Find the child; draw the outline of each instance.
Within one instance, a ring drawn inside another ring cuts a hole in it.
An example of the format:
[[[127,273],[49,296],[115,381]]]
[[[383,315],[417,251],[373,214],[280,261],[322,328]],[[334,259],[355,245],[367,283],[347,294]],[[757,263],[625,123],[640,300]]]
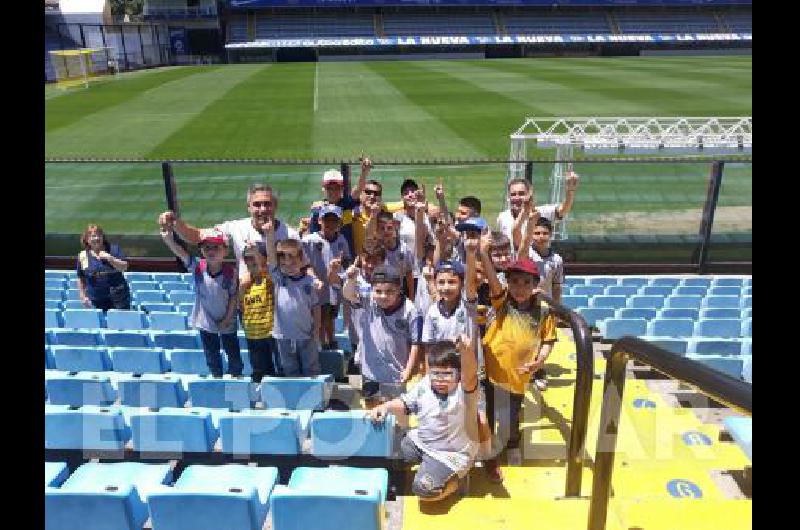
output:
[[[336,258],[345,262],[345,267],[349,265],[350,255],[349,245],[343,235],[338,232],[341,226],[342,209],[332,204],[328,204],[320,207],[319,214],[322,231],[305,235],[302,241],[305,254],[313,269],[316,277],[323,281],[324,285],[318,293],[318,300],[321,311],[321,333],[318,339],[325,349],[336,349],[334,323],[338,313],[339,305],[338,292],[332,288],[328,278],[328,267],[332,260]]]
[[[320,374],[319,351],[319,342],[321,314],[313,279],[305,269],[302,242],[293,239],[289,239],[275,243],[275,234],[271,223],[265,223],[267,253],[274,290],[274,311],[273,334],[283,372],[286,377],[309,376],[316,376]]]
[[[373,421],[381,422],[389,412],[401,419],[412,413],[418,416],[418,427],[409,431],[403,438],[401,444],[401,455],[407,463],[420,465],[413,482],[412,491],[423,501],[436,501],[446,498],[458,489],[460,480],[465,486],[468,473],[473,464],[479,448],[477,414],[479,397],[477,371],[477,362],[468,337],[462,335],[456,342],[437,342],[426,348],[427,374],[412,390],[393,400],[373,408],[369,413]]]
[[[243,258],[247,269],[240,284],[240,297],[241,319],[245,334],[253,370],[252,377],[253,382],[260,383],[264,375],[274,376],[278,375],[273,356],[274,348],[274,342],[272,338],[273,316],[274,311],[273,300],[273,285],[267,269],[266,258],[258,248],[259,242],[255,244],[248,242],[243,251]]]
[[[539,287],[543,292],[559,303],[561,299],[562,286],[564,279],[564,266],[562,257],[550,248],[553,226],[549,219],[540,217],[534,221],[531,215],[521,249],[529,249],[529,256],[536,263],[541,275]],[[524,250],[521,250],[521,255],[524,256]]]
[[[410,299],[414,299],[414,284],[413,277],[414,261],[413,252],[399,239],[397,230],[399,223],[392,214],[384,210],[376,211],[367,226],[366,249],[371,249],[378,245],[382,246],[386,252],[386,259],[385,264],[397,271],[404,283],[404,292]]]
[[[208,368],[214,378],[221,378],[223,370],[220,349],[220,338],[228,358],[228,371],[232,377],[241,377],[243,368],[236,331],[237,326],[236,319],[238,281],[235,267],[222,263],[228,247],[224,235],[215,229],[204,231],[199,244],[203,258],[199,260],[189,254],[174,241],[173,225],[165,220],[161,225],[161,237],[170,250],[181,260],[194,279],[196,296],[191,318],[192,327],[199,330]]]
[[[371,408],[388,397],[394,397],[411,377],[417,358],[420,324],[413,303],[401,294],[401,277],[393,270],[384,266],[377,267],[371,276],[372,291],[365,296],[357,291],[356,279],[360,270],[354,265],[347,270],[347,280],[343,288],[343,296],[353,307],[353,319],[359,333],[362,377],[362,393],[367,407]]]
[[[506,420],[509,431],[506,447],[509,465],[521,464],[520,442],[520,411],[526,386],[532,374],[543,366],[551,351],[556,338],[555,319],[539,301],[535,293],[539,280],[539,272],[535,263],[525,257],[512,261],[506,268],[507,286],[503,286],[498,279],[488,252],[491,244],[490,237],[481,240],[480,255],[485,276],[488,280],[493,311],[487,319],[488,325],[483,341],[485,365],[488,381],[485,387],[489,424],[494,425],[494,401],[504,401],[507,393],[509,401],[508,415],[500,418],[502,424]]]

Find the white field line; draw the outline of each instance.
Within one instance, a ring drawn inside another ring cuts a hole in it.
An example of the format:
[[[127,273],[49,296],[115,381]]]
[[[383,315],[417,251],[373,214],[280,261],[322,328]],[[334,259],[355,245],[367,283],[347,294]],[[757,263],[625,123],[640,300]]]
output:
[[[319,62],[315,62],[315,67],[314,90],[313,110],[315,113],[318,109],[318,68]]]

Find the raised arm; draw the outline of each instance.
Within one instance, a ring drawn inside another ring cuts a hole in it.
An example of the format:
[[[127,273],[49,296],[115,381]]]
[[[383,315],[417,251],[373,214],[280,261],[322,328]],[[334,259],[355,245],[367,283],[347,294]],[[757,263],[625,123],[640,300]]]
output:
[[[462,334],[457,338],[456,347],[460,353],[461,363],[461,381],[462,387],[465,391],[470,392],[474,391],[477,387],[478,383],[477,368],[477,360],[469,338],[466,334]]]
[[[202,239],[201,229],[188,224],[181,219],[177,217],[173,211],[170,210],[160,214],[158,221],[161,226],[169,225],[183,240],[193,244],[198,244]]]
[[[527,251],[524,255],[521,251],[530,249],[533,242],[533,233],[535,230],[540,214],[534,207],[527,215],[527,222],[523,237],[519,247],[515,248],[514,256],[517,260],[520,257],[527,257]],[[520,213],[520,219],[524,213]]]
[[[186,250],[179,245],[177,243],[174,239],[173,225],[168,224],[166,220],[165,223],[161,224],[160,231],[161,237],[165,244],[184,264],[188,264],[190,257]],[[161,222],[161,217],[158,221]]]
[[[263,226],[266,239],[267,262],[269,267],[278,267],[279,265],[277,255],[274,226],[274,219],[270,219],[265,222]]]
[[[491,243],[491,236],[487,234],[480,239],[480,257],[484,272],[486,278],[490,288],[490,297],[495,298],[501,295],[504,289],[498,278],[489,254],[489,250]]]
[[[360,271],[359,267],[360,263],[360,256],[356,258],[355,263],[348,268],[346,272],[346,276],[347,278],[342,289],[342,295],[345,299],[354,304],[359,302],[359,298],[356,279]]]
[[[383,422],[388,413],[393,414],[398,420],[402,420],[407,416],[405,403],[400,398],[395,398],[395,399],[379,405],[367,412],[367,414],[375,423]]]
[[[428,230],[425,221],[425,217],[427,209],[427,204],[425,198],[424,184],[421,189],[417,191],[417,201],[415,205],[415,247],[414,251],[417,259],[421,259],[424,255],[425,249],[425,244],[428,234]]]
[[[513,248],[516,252],[521,247],[523,236],[522,226],[528,218],[530,210],[535,210],[535,206],[532,199],[533,195],[530,195],[528,200],[524,203],[521,211],[517,217],[514,220],[512,227],[512,242]]]
[[[440,177],[440,183],[436,185],[434,189],[437,199],[440,210],[440,214],[445,220],[448,224],[453,224],[449,214],[446,203],[445,194],[444,188]]]
[[[360,159],[360,174],[356,184],[351,190],[351,197],[355,199],[359,198],[366,184],[366,180],[370,173],[373,165],[370,159],[362,155]]]
[[[578,184],[580,178],[578,174],[572,171],[572,164],[569,164],[568,172],[565,183],[566,183],[566,197],[562,204],[557,207],[557,215],[560,219],[567,215],[570,211],[574,202],[574,198]]]
[[[477,300],[477,255],[479,250],[480,242],[478,238],[467,238],[464,242],[466,262],[465,281],[465,295],[467,300],[472,301]]]

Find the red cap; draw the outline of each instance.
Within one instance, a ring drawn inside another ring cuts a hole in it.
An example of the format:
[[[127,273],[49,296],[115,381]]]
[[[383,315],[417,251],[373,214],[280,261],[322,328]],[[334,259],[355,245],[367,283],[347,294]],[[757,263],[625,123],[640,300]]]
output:
[[[212,230],[202,235],[200,243],[201,245],[206,244],[221,245],[223,246],[227,244],[226,238],[222,232],[216,230]]]
[[[539,272],[537,264],[531,260],[527,258],[520,258],[509,263],[506,268],[506,273],[511,272],[521,272],[533,275],[539,278]]]

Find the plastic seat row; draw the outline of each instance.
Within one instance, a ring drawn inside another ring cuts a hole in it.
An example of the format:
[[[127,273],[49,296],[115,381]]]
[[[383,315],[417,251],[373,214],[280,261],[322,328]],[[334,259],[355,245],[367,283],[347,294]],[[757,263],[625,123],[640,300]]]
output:
[[[193,291],[194,287],[194,283],[187,280],[170,280],[168,281],[131,281],[128,285],[132,291],[162,291],[167,293],[172,292]],[[63,291],[79,289],[79,283],[76,278],[68,279],[49,279],[45,278],[45,289],[50,290],[61,290]]]
[[[139,303],[132,303],[132,310],[138,310],[146,313],[155,312],[177,312],[189,316],[193,310],[194,302],[188,302],[177,303],[167,302],[141,302]],[[53,299],[45,299],[45,309],[52,309],[61,311],[66,310],[86,309],[81,300],[69,300],[65,301]]]
[[[84,405],[80,407],[47,404],[45,408],[45,450],[87,450],[117,452],[129,449],[137,452],[178,454],[219,452],[239,456],[264,455],[300,455],[307,450],[311,455],[322,458],[371,457],[394,458],[395,420],[391,415],[380,425],[371,421],[362,410],[313,412],[309,410],[269,409],[226,410],[201,407],[181,408],[168,407],[155,409],[133,407]],[[310,446],[305,445],[310,438]]]
[[[663,286],[675,288],[680,286],[725,287],[733,286],[738,287],[748,287],[752,285],[752,277],[712,276],[675,277],[665,276],[565,276],[565,284],[570,286],[579,285],[620,286],[634,286],[638,287],[651,286]]]
[[[255,408],[257,402],[268,408],[278,408],[323,410],[327,405],[331,395],[333,378],[329,375],[296,378],[266,377],[257,385],[248,378],[232,378],[228,376],[221,378],[187,374],[126,374],[115,372],[70,372],[59,370],[45,370],[45,386],[46,396],[50,404],[75,406],[90,405],[107,406],[116,403],[127,406],[160,408],[165,407],[183,407],[189,400],[194,407],[237,409]]]
[[[626,335],[640,336],[645,335],[671,337],[720,337],[731,338],[752,336],[752,319],[741,320],[737,319],[711,318],[696,321],[686,318],[658,318],[648,321],[642,318],[610,318],[596,322],[602,336],[606,339],[616,339]]]
[[[562,287],[562,295],[589,296],[605,295],[624,296],[644,295],[657,296],[688,295],[705,296],[752,296],[752,287],[720,287],[682,286],[675,287],[667,286],[627,286],[577,285]]]
[[[191,274],[187,273],[162,273],[158,272],[152,273],[128,271],[123,273],[126,280],[130,282],[139,281],[155,281],[159,282],[172,281],[191,281]],[[69,280],[77,278],[77,273],[75,269],[67,270],[45,270],[45,279],[56,279]]]
[[[135,304],[150,303],[187,303],[194,302],[195,294],[184,286],[181,290],[164,291],[159,289],[147,290],[131,290],[131,302]],[[66,289],[61,289],[45,288],[45,300],[65,302],[76,301],[80,302],[80,290],[76,288]]]
[[[269,513],[273,530],[298,530],[308,528],[330,530],[348,527],[369,530],[384,529],[385,507],[388,491],[388,471],[380,468],[326,467],[299,467],[294,469],[287,485],[278,485],[278,470],[274,467],[255,467],[242,464],[189,465],[173,483],[173,471],[169,464],[149,464],[136,462],[102,463],[91,462],[82,465],[60,483],[46,485],[50,469],[66,470],[66,464],[45,462],[45,529],[50,530],[77,530],[107,528],[141,529],[149,519],[150,527],[162,530],[219,530],[225,528],[244,530],[262,530]]]
[[[650,308],[654,309],[669,308],[712,309],[722,308],[737,309],[752,308],[752,296],[713,296],[703,297],[695,295],[666,296],[654,295],[635,295],[631,296],[613,295],[578,296],[574,295],[566,295],[561,298],[563,304],[573,309],[590,308]]]
[[[100,309],[67,309],[63,311],[52,309],[45,309],[45,328],[51,328],[94,329],[101,328],[121,330],[140,330],[144,329],[167,330],[188,330],[187,316],[181,313],[162,311],[152,311],[148,313],[134,310],[110,310],[104,315]]]
[[[703,309],[681,308],[665,308],[661,309],[649,308],[621,308],[614,310],[614,318],[620,319],[633,318],[643,318],[646,320],[652,320],[656,318],[687,318],[695,320],[702,318],[731,318],[744,320],[752,317],[752,308],[743,309],[727,308],[709,308]]]
[[[725,339],[711,338],[696,338],[686,339],[645,335],[638,337],[669,351],[680,354],[746,356],[752,355],[752,339],[748,338]]]

